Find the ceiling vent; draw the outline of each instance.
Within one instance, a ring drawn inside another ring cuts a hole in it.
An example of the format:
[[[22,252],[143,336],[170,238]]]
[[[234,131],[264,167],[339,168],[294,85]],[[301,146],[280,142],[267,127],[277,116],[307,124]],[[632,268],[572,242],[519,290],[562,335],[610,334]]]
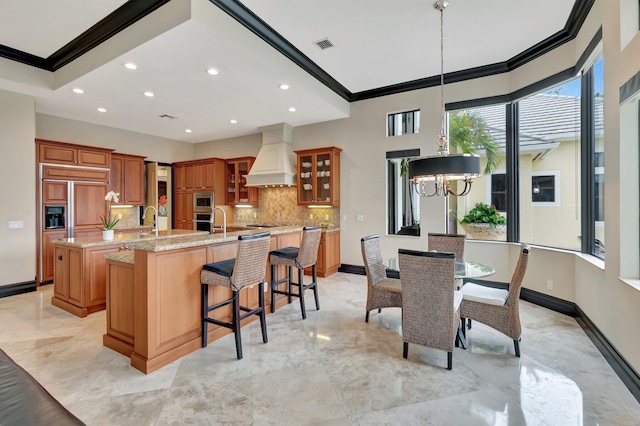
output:
[[[334,44],[327,38],[325,38],[314,42],[314,44],[320,48],[320,49],[325,50],[329,48],[334,47]]]
[[[164,114],[159,116],[160,118],[170,120],[177,119],[177,117],[166,114]]]

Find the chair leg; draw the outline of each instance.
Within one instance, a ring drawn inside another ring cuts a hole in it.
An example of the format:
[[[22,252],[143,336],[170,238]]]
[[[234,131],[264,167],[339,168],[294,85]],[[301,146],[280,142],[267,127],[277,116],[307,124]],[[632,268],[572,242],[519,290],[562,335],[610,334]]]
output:
[[[520,353],[519,340],[514,339],[514,345],[515,353],[517,357],[520,357]]]
[[[470,330],[472,327],[472,320],[470,319],[468,319],[467,328],[468,329]]]
[[[316,264],[312,264],[312,273],[314,297],[315,297],[316,310],[320,310],[317,283]]]
[[[240,315],[239,296],[239,291],[233,291],[233,301],[232,320],[233,330],[235,338],[237,357],[239,360],[243,358],[241,339]]]
[[[270,299],[271,309],[271,313],[274,313],[275,309],[275,293],[272,291],[277,287],[273,284],[277,281],[276,270],[276,266],[275,264],[271,264],[270,269],[271,267],[271,281],[270,285],[271,291]]]
[[[302,314],[302,318],[306,320],[306,309],[304,297],[304,293],[303,274],[304,272],[302,268],[299,268],[298,271],[299,296]]]
[[[407,359],[408,355],[408,350],[409,344],[407,342],[403,342],[403,358]]]
[[[368,324],[369,320],[369,311],[366,311],[365,322],[367,322]]]
[[[378,313],[380,314],[382,312],[382,308],[378,308]]]
[[[292,267],[290,265],[288,268],[288,277],[289,277],[287,285],[288,290],[287,290],[289,294],[288,295],[288,304],[292,303],[292,298],[291,291],[292,293],[291,286],[291,282],[293,271]]]
[[[466,340],[466,331],[467,329],[466,324],[466,320],[465,318],[461,318],[461,327],[462,333]],[[469,321],[471,321],[470,319]]]
[[[201,284],[202,287],[201,292],[202,301],[201,305],[202,311],[202,321],[201,344],[202,347],[206,347],[208,342],[208,322],[203,319],[208,318],[208,284]]]
[[[258,300],[260,312],[260,321],[262,333],[263,340],[264,344],[268,342],[267,332],[266,325],[266,317],[264,303],[264,292],[263,287],[265,283],[261,283],[257,286],[258,288]]]
[[[452,370],[452,352],[447,352],[447,368],[448,370]]]

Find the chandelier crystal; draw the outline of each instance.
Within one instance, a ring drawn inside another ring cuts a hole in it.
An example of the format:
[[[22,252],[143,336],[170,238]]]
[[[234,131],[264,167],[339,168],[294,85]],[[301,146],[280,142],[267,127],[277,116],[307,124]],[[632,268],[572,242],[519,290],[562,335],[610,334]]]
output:
[[[450,195],[461,196],[468,194],[471,189],[472,180],[480,176],[481,165],[479,154],[449,154],[449,143],[446,133],[446,115],[444,101],[444,10],[450,2],[444,0],[439,0],[434,3],[434,8],[440,11],[440,49],[441,59],[440,63],[441,115],[441,130],[437,141],[438,147],[437,155],[415,159],[409,162],[409,177],[419,195],[427,197],[443,195],[444,196]],[[455,190],[450,186],[453,181],[459,181],[464,184],[463,188]]]

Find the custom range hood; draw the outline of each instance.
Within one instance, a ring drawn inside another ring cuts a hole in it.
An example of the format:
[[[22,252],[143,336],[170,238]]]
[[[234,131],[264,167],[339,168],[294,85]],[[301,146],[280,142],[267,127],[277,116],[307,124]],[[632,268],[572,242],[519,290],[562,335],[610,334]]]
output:
[[[295,162],[296,156],[292,149],[291,140],[292,127],[284,122],[276,125],[261,127],[262,137],[262,145],[254,163],[249,173],[246,178],[247,180],[246,186],[255,187],[278,186],[296,186],[296,173]]]

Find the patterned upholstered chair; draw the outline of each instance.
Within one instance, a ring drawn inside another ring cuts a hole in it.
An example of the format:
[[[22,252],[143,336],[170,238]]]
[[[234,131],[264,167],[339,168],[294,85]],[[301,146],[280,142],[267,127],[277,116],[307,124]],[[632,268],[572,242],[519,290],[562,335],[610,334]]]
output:
[[[460,327],[460,313],[459,309],[462,298],[462,294],[454,288],[454,253],[416,251],[412,250],[399,249],[399,265],[403,296],[402,317],[403,358],[407,358],[409,343],[416,344],[442,350],[447,352],[447,369],[452,370],[452,356],[454,345],[458,344],[458,339]]]
[[[361,248],[367,279],[367,291],[366,312],[365,321],[369,322],[369,314],[371,310],[378,309],[379,314],[382,308],[393,307],[402,308],[402,291],[400,279],[388,278],[379,247],[379,235],[371,235],[361,239]]]
[[[263,233],[239,237],[238,249],[236,258],[212,263],[205,265],[201,272],[202,294],[202,348],[207,346],[208,323],[232,329],[235,335],[237,358],[242,360],[241,327],[241,320],[252,315],[259,315],[264,343],[268,343],[264,305],[264,293],[263,286],[265,279],[267,257],[269,252],[270,233]],[[258,308],[254,309],[240,306],[239,295],[241,290],[246,287],[252,287],[258,284]],[[208,306],[208,295],[209,285],[217,285],[229,288],[233,294],[230,299]],[[231,323],[209,317],[210,311],[232,304],[232,318]]]
[[[428,235],[428,250],[449,253],[454,253],[457,260],[464,260],[465,235],[430,233]],[[463,286],[463,279],[458,279],[455,286],[459,289]]]
[[[269,259],[271,267],[271,311],[274,312],[275,308],[275,294],[283,294],[288,296],[288,302],[291,303],[293,297],[298,297],[300,300],[301,310],[303,319],[306,319],[306,310],[304,296],[305,290],[313,288],[316,307],[317,311],[320,309],[318,296],[316,267],[319,244],[321,236],[321,226],[303,228],[303,234],[300,248],[296,247],[287,247],[269,252]],[[277,265],[286,265],[288,268],[288,275],[284,278],[280,280],[276,280],[276,269]],[[304,269],[308,267],[312,267],[312,282],[308,284],[304,284]],[[298,283],[292,281],[292,268],[298,269]],[[277,287],[284,283],[288,283],[288,290],[281,290]],[[298,291],[294,292],[291,288],[293,286],[298,286]]]
[[[461,315],[464,325],[464,319],[473,319],[489,326],[497,330],[513,339],[516,357],[520,357],[521,326],[519,312],[519,298],[523,279],[526,272],[530,250],[529,245],[523,243],[517,265],[510,281],[508,290],[492,288],[469,282],[464,285],[461,290],[463,297],[461,308]]]

